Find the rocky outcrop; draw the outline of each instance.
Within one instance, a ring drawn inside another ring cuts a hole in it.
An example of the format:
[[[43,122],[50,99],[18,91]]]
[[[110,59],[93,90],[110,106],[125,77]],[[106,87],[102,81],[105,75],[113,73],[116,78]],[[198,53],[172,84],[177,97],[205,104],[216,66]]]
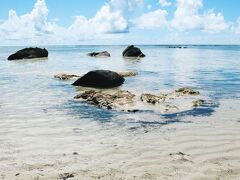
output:
[[[136,72],[127,71],[123,72],[118,72],[118,74],[124,77],[130,77],[135,76],[139,73]]]
[[[181,89],[178,89],[172,92],[168,93],[155,95],[153,94],[145,93],[140,95],[136,95],[128,91],[117,91],[113,92],[108,90],[104,92],[103,91],[89,90],[82,93],[76,96],[75,95],[75,99],[79,99],[87,102],[101,108],[111,109],[130,112],[147,111],[153,111],[165,114],[166,113],[174,113],[187,111],[192,110],[199,106],[203,105],[205,102],[205,100],[199,99],[201,98],[195,94],[200,93],[189,88],[185,88],[185,90],[188,89],[186,92]],[[181,95],[178,93],[181,92]]]
[[[8,60],[17,60],[26,59],[41,58],[48,57],[48,52],[45,48],[43,49],[39,48],[35,47],[37,48],[27,48],[20,50],[13,54],[8,57]]]
[[[149,94],[142,94],[140,98],[142,102],[143,102],[154,105],[158,103],[162,103],[168,100],[179,99],[180,96],[193,96],[201,94],[198,92],[200,91],[196,91],[190,88],[180,88],[172,92],[164,94],[157,95]],[[201,103],[199,99],[198,101],[193,101],[193,104],[199,104]]]
[[[58,74],[54,75],[54,78],[61,80],[69,80],[73,78],[78,78],[81,76],[73,74],[69,74],[61,73],[62,74]]]
[[[141,57],[145,57],[145,53],[144,55],[139,48],[135,47],[132,45],[130,46],[129,46],[124,50],[122,54],[124,58],[125,57],[139,57],[137,58]]]
[[[176,90],[175,89],[175,93],[178,95],[199,95],[200,94],[199,91],[196,91],[190,88],[180,88]]]
[[[86,74],[73,83],[74,86],[80,86],[98,88],[111,88],[119,86],[123,84],[125,80],[122,76],[115,72],[106,70],[94,70],[96,71],[91,71]]]
[[[85,91],[85,92],[74,97],[76,99],[81,99],[85,100],[89,103],[101,108],[112,109],[118,109],[124,111],[124,110],[129,111],[134,111],[133,109],[129,109],[125,108],[128,107],[134,104],[134,99],[135,95],[128,91],[118,91],[115,93],[114,94],[104,93],[100,91],[91,90],[89,91]]]
[[[202,104],[206,101],[205,100],[199,99],[198,100],[192,101],[193,107],[200,107],[198,106],[204,105]]]
[[[110,57],[111,56],[109,52],[105,51],[101,52],[95,52],[89,53],[86,55],[93,57]]]
[[[160,103],[165,101],[166,96],[164,95],[160,96],[149,94],[145,93],[147,94],[142,94],[140,98],[141,101],[147,103],[155,105],[155,104]]]

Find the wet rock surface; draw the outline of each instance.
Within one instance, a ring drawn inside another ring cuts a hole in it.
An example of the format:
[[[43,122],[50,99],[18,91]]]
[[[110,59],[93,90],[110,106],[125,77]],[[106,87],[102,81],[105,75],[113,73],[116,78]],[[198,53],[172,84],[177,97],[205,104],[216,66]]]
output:
[[[144,93],[139,96],[132,93],[128,91],[117,91],[110,93],[100,91],[92,90],[86,91],[76,96],[75,95],[75,99],[80,99],[101,108],[112,109],[130,112],[135,112],[149,110],[158,112],[163,113],[173,113],[190,110],[202,105],[205,101],[196,96],[199,95],[199,92],[189,88],[181,88],[172,92],[163,94],[156,95],[148,93]]]
[[[132,77],[138,75],[138,73],[136,72],[127,71],[123,72],[118,72],[118,74],[124,77]]]
[[[176,99],[180,97],[181,96],[193,96],[201,94],[199,92],[199,91],[194,90],[190,88],[180,88],[172,92],[164,94],[155,95],[151,94],[142,94],[140,98],[141,100],[142,101],[146,103],[153,104],[153,105],[158,103],[162,103],[168,100],[172,99]],[[200,104],[199,99],[198,101],[193,101],[193,103],[195,102],[195,104]]]
[[[126,110],[124,107],[126,106],[130,106],[134,104],[134,99],[135,95],[128,91],[118,91],[112,94],[106,93],[100,92],[102,91],[88,90],[90,91],[85,91],[85,92],[74,97],[76,99],[81,99],[85,100],[91,104],[98,106],[96,107],[111,109],[118,109],[124,111],[124,110],[129,111],[131,110],[129,109]]]
[[[124,50],[122,54],[124,58],[125,57],[145,57],[145,53],[144,55],[141,50],[138,48],[132,45],[129,46]]]
[[[59,74],[55,74],[54,77],[55,78],[61,80],[70,80],[76,78],[83,77],[80,75],[76,74],[60,73]],[[136,72],[126,71],[122,71],[124,72],[117,72],[120,76],[125,77],[132,77],[138,75],[138,73]]]
[[[175,89],[175,93],[178,95],[199,95],[200,94],[199,91],[194,90],[190,88],[180,88],[176,90]]]
[[[75,176],[71,173],[64,173],[59,175],[59,179],[64,180],[66,180],[74,177]]]
[[[62,73],[54,75],[54,78],[61,80],[69,80],[74,78],[78,78],[82,76],[80,76],[75,74],[69,74]]]
[[[192,101],[193,107],[197,107],[203,105],[205,101],[206,100],[199,99],[198,100]]]
[[[149,103],[154,105],[158,103],[164,102],[166,97],[165,95],[160,96],[159,94],[159,96],[151,94],[142,94],[140,98],[142,102]]]
[[[122,76],[115,72],[106,70],[94,70],[96,71],[91,71],[86,74],[73,83],[74,86],[76,86],[91,87],[96,88],[111,88],[119,86],[123,84],[125,80]]]
[[[48,52],[45,48],[43,49],[37,47],[35,48],[30,47],[32,48],[27,48],[20,50],[13,54],[8,57],[8,60],[17,60],[26,59],[41,58],[48,57]]]
[[[92,52],[87,54],[88,56],[95,57],[110,57],[111,56],[109,52],[105,51],[101,51],[103,52]]]

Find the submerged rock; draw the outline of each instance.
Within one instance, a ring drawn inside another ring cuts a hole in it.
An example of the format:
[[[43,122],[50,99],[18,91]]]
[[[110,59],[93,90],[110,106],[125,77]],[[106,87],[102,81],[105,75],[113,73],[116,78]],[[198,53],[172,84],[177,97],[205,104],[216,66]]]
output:
[[[59,177],[60,180],[66,180],[74,177],[74,174],[70,173],[62,173],[64,174],[60,174]]]
[[[205,101],[198,98],[200,97],[195,94],[199,91],[194,91],[195,93],[189,90],[185,93],[182,94],[183,91],[178,89],[172,92],[163,94],[153,95],[155,94],[144,93],[139,96],[132,93],[128,91],[116,91],[111,93],[99,91],[94,90],[86,91],[76,96],[75,95],[75,99],[80,99],[101,108],[112,109],[124,111],[128,112],[149,111],[153,111],[163,113],[175,113],[192,110],[196,107],[202,105]],[[181,92],[181,95],[178,93]]]
[[[118,72],[118,74],[124,77],[130,77],[135,76],[139,73],[135,72],[126,71],[124,72]]]
[[[158,103],[162,103],[166,101],[166,100],[175,99],[179,98],[179,96],[192,96],[201,94],[198,92],[200,91],[196,91],[192,89],[188,88],[180,88],[172,92],[164,94],[157,95],[149,94],[142,94],[140,98],[142,102],[148,103],[153,105]]]
[[[146,104],[153,105],[154,108],[160,109],[161,112],[177,112],[185,109],[186,110],[191,109],[194,107],[195,107],[199,106],[203,104],[204,100],[196,99],[200,93],[199,92],[189,88],[181,88],[169,93],[156,95],[150,94],[142,94],[140,98],[141,101]]]
[[[175,89],[175,93],[177,93],[179,95],[199,95],[200,94],[199,91],[196,91],[190,88],[180,88],[176,90]]]
[[[115,72],[106,70],[94,70],[96,71],[91,71],[86,74],[73,83],[74,86],[80,86],[98,88],[111,88],[119,86],[123,84],[125,80],[122,76]]]
[[[101,51],[103,52],[95,52],[89,53],[86,55],[93,57],[110,57],[111,56],[109,52],[105,51]]]
[[[184,48],[188,48],[185,46],[170,46],[167,48],[181,48],[179,49]]]
[[[203,105],[203,104],[205,101],[206,100],[199,99],[198,100],[192,101],[193,107],[197,107]]]
[[[62,73],[60,74],[58,74],[54,75],[54,78],[62,80],[68,80],[74,78],[81,77],[78,75],[72,74],[68,74]]]
[[[142,94],[140,98],[141,101],[146,103],[153,104],[153,105],[159,103],[164,102],[166,97],[167,96],[161,95],[163,96],[159,96],[150,94],[145,93],[147,94]]]
[[[8,60],[15,60],[26,59],[39,58],[48,57],[48,52],[45,48],[43,49],[39,48],[35,47],[37,48],[27,48],[20,50],[13,54],[8,57]]]
[[[116,93],[112,94],[104,93],[100,91],[90,90],[89,91],[85,91],[85,92],[74,97],[76,99],[81,99],[85,100],[91,104],[98,106],[96,107],[111,109],[119,109],[129,111],[129,112],[131,111],[135,112],[131,109],[126,109],[127,106],[132,105],[133,105],[135,95],[128,91],[117,91]]]
[[[124,58],[125,57],[145,57],[145,53],[144,55],[139,48],[135,47],[132,45],[129,46],[124,50],[122,54]]]

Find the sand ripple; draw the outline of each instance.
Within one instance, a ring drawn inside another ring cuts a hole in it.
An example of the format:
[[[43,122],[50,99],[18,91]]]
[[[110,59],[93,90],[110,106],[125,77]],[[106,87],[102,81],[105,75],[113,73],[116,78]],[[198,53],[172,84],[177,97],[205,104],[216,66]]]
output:
[[[228,100],[221,102],[221,105],[212,116],[196,117],[188,116],[183,119],[191,123],[181,123],[181,118],[178,123],[151,126],[146,125],[142,126],[137,123],[129,123],[119,124],[119,118],[123,116],[116,117],[116,122],[103,123],[85,120],[79,121],[71,119],[67,121],[59,115],[59,119],[49,122],[39,119],[12,122],[11,120],[5,121],[1,118],[0,125],[0,142],[1,146],[0,151],[0,179],[62,179],[67,176],[70,179],[142,179],[172,180],[179,179],[187,180],[216,179],[220,180],[239,179],[240,175],[240,132],[239,111],[237,108],[238,100],[229,102]],[[154,117],[149,114],[149,118]]]

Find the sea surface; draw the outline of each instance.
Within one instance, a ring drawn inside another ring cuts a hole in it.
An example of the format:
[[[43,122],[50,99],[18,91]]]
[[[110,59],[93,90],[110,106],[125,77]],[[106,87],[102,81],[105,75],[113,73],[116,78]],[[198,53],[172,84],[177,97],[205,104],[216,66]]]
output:
[[[99,176],[104,177],[130,179],[134,177],[141,179],[160,179],[158,172],[163,172],[162,179],[172,179],[171,174],[175,177],[184,178],[191,172],[189,179],[193,177],[208,177],[209,174],[216,179],[219,175],[214,164],[213,172],[208,172],[205,167],[212,167],[203,163],[193,168],[180,168],[178,173],[171,164],[167,165],[170,161],[160,160],[166,163],[166,167],[161,166],[153,160],[161,156],[160,152],[166,152],[164,156],[172,157],[168,150],[178,149],[177,153],[184,150],[193,156],[192,162],[198,158],[207,161],[209,157],[198,157],[199,153],[193,146],[186,146],[187,142],[193,142],[198,139],[200,144],[214,142],[216,140],[209,139],[206,134],[216,133],[219,139],[219,152],[224,142],[228,144],[232,137],[236,137],[236,145],[239,140],[239,136],[226,137],[230,134],[239,131],[240,117],[239,111],[240,103],[240,46],[226,45],[186,45],[187,48],[169,48],[163,45],[142,45],[138,46],[147,57],[140,59],[123,59],[122,52],[127,46],[45,46],[49,52],[49,57],[45,59],[13,61],[8,61],[6,57],[24,47],[0,47],[0,179],[14,179],[15,173],[20,173],[20,178],[29,179],[39,176],[43,177],[48,174],[47,179],[57,176],[60,172],[70,171],[81,177]],[[131,91],[137,94],[146,93],[151,93],[155,94],[176,89],[182,87],[190,87],[197,90],[212,101],[212,106],[198,108],[191,111],[172,114],[164,114],[148,111],[133,113],[113,111],[98,108],[83,102],[77,102],[72,98],[83,89],[72,86],[73,80],[67,81],[61,81],[54,78],[54,74],[63,73],[84,74],[91,70],[103,69],[115,71],[131,71],[138,72],[138,76],[126,78],[125,84],[118,88]],[[78,151],[80,164],[84,162],[89,163],[89,168],[86,164],[77,169],[65,168],[76,161],[61,159],[62,154],[70,154],[74,151]],[[95,58],[86,56],[89,52],[106,50],[111,54],[111,58]],[[176,137],[181,138],[181,133],[190,131],[190,133],[201,131],[200,138],[191,136],[185,141],[177,142]],[[239,175],[239,171],[235,172],[240,160],[239,154],[231,157],[234,162],[232,175]],[[117,148],[120,142],[122,152],[105,152],[107,147]],[[166,146],[168,137],[174,139],[170,148]],[[154,142],[148,146],[152,149],[147,151],[147,144],[140,148],[146,142]],[[47,172],[42,176],[38,174],[39,168]],[[194,169],[203,172],[198,175],[194,176]],[[143,134],[151,134],[148,139],[144,139]],[[125,163],[121,165],[115,163],[114,159]],[[147,157],[141,157],[143,152],[149,153]],[[226,132],[221,134],[222,127],[226,127]],[[175,130],[182,126],[186,131]],[[154,139],[159,139],[163,144],[157,143]],[[109,144],[104,148],[100,146],[105,143]],[[236,152],[230,147],[228,152]],[[157,149],[164,145],[166,149]],[[55,173],[51,174],[51,167]],[[47,161],[49,166],[44,165]],[[213,147],[214,143],[208,146]],[[214,127],[210,128],[214,123]]]
[[[0,83],[1,87],[0,106],[0,118],[9,121],[18,119],[44,119],[48,121],[59,118],[74,119],[77,121],[87,120],[94,121],[110,121],[122,113],[113,112],[97,109],[84,103],[76,103],[72,101],[74,96],[78,93],[78,89],[71,85],[72,81],[59,81],[53,78],[54,74],[64,72],[71,73],[84,74],[91,70],[102,69],[117,71],[131,71],[138,72],[138,76],[126,79],[125,84],[118,89],[123,89],[141,93],[156,93],[181,87],[192,87],[198,90],[203,94],[211,98],[217,104],[220,99],[240,99],[240,46],[198,46],[194,45],[184,49],[169,49],[168,46],[139,46],[146,55],[146,58],[137,60],[129,59],[125,59],[120,55],[126,46],[52,46],[46,47],[49,51],[49,58],[41,60],[32,60],[8,61],[6,57],[23,47],[0,47]],[[111,54],[111,58],[94,58],[86,56],[87,52],[99,51],[108,50]]]

